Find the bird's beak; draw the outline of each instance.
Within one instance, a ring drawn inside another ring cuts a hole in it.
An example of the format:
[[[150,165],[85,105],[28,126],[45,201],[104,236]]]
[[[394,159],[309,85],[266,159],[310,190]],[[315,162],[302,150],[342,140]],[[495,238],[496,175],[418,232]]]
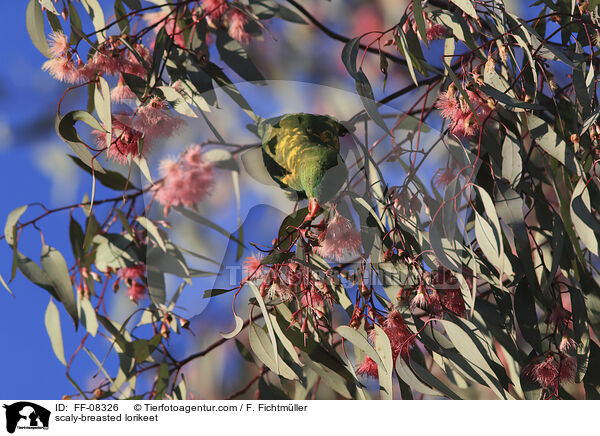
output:
[[[311,220],[316,216],[319,211],[321,207],[318,202],[316,198],[310,198],[309,200],[309,204],[308,209],[309,213],[306,218],[306,220]]]

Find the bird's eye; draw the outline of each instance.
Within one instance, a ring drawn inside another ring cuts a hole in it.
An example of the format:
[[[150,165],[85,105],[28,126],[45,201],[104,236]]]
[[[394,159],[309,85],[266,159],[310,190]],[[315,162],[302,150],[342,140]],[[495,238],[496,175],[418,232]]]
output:
[[[344,126],[340,124],[339,127],[338,132],[338,136],[342,137],[349,133],[348,129]]]

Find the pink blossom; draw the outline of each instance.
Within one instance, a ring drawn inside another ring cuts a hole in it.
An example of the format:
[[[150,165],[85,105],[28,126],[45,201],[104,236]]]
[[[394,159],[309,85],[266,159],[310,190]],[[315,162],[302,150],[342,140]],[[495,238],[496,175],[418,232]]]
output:
[[[140,156],[140,142],[143,136],[142,132],[133,129],[122,122],[117,118],[113,116],[112,123],[112,141],[107,150],[107,156],[111,159],[123,164],[127,163],[130,157],[135,158]],[[106,147],[106,133],[95,130],[91,133],[96,134],[98,146]],[[142,149],[142,156],[145,156],[152,144],[147,140],[145,140]]]
[[[130,267],[126,267],[118,269],[117,276],[122,280],[133,280],[141,278],[145,276],[146,272],[146,268],[145,264],[139,264]]]
[[[480,127],[475,116],[476,115],[482,123],[491,112],[490,107],[480,98],[478,94],[472,91],[467,91],[469,102],[464,99],[462,95],[458,95],[454,85],[451,85],[446,92],[440,94],[436,103],[436,107],[441,110],[441,115],[450,122],[450,129],[451,133],[457,136],[472,137],[479,131]],[[475,111],[475,114],[471,109],[471,105]]]
[[[366,356],[364,361],[360,364],[357,370],[357,374],[374,378],[378,378],[378,368],[376,363],[373,359],[368,356]]]
[[[325,311],[325,303],[323,298],[319,292],[312,286],[310,291],[305,292],[300,301],[301,306],[310,308],[315,311],[319,318],[324,315]]]
[[[190,207],[194,206],[208,194],[213,185],[214,179],[214,168],[212,164],[204,161],[199,152],[201,146],[195,145],[183,153],[183,158],[177,161],[170,159],[164,159],[160,165],[160,171],[161,175],[164,179],[162,183],[158,184],[155,188],[157,200],[165,206],[164,211],[166,216],[171,206],[185,206]]]
[[[172,38],[175,44],[182,47],[185,47],[185,42],[182,31],[176,21],[174,14],[170,14],[166,11],[160,11],[147,13],[144,16],[145,21],[152,25],[159,23],[155,28],[156,34],[162,28],[164,28],[167,35]]]
[[[334,215],[328,223],[323,233],[319,234],[319,246],[314,250],[320,255],[324,257],[333,259],[337,261],[341,261],[348,257],[353,257],[359,254],[361,247],[361,234],[354,226],[352,222],[340,214],[336,210]]]
[[[266,271],[264,266],[261,263],[262,259],[262,255],[251,255],[253,256],[246,257],[243,263],[243,267],[244,275],[246,280],[257,280],[262,279]]]
[[[278,277],[291,288],[295,289],[299,286],[303,276],[301,268],[299,264],[294,262],[289,262],[282,265],[278,268]]]
[[[434,40],[444,39],[447,34],[447,29],[444,25],[438,24],[434,24],[430,22],[429,26],[426,30],[426,37],[429,43]]]
[[[558,327],[564,327],[568,322],[570,318],[570,312],[566,311],[560,304],[556,304],[553,309],[549,316],[549,320]]]
[[[81,70],[75,64],[70,55],[66,56],[56,57],[43,62],[42,70],[46,71],[57,80],[71,84],[77,84],[82,82],[84,77]]]
[[[229,7],[228,0],[202,0],[202,4],[205,11],[212,19],[216,20],[220,20],[223,15]]]
[[[248,44],[251,39],[251,35],[246,31],[245,27],[249,20],[247,16],[237,8],[231,8],[228,13],[227,16],[229,23],[228,33],[230,37],[244,44]]]
[[[400,312],[396,310],[389,312],[383,324],[383,329],[390,341],[392,353],[394,363],[399,355],[404,356],[408,355],[410,345],[414,340],[414,336],[410,331]]]
[[[268,294],[269,298],[273,299],[274,298],[279,298],[283,301],[290,301],[295,295],[293,290],[289,286],[284,283],[280,281],[274,281],[272,285],[269,287]]]
[[[144,78],[147,72],[146,69],[132,51],[128,51],[126,61],[123,66],[122,71],[123,72],[136,75]],[[137,44],[133,47],[141,57],[146,63],[148,65],[152,65],[152,54],[149,49],[141,44]]]
[[[137,304],[139,300],[143,299],[145,297],[146,293],[146,288],[144,285],[137,282],[133,282],[127,291],[130,298],[135,304]]]
[[[440,297],[440,302],[442,306],[455,314],[461,317],[465,316],[466,311],[465,302],[460,289],[444,289],[438,292]]]
[[[134,128],[152,136],[158,136],[167,137],[172,135],[176,129],[180,127],[183,123],[181,119],[173,116],[169,113],[167,103],[154,96],[147,104],[138,109],[137,113],[134,120]]]
[[[49,44],[50,50],[54,58],[65,57],[70,49],[70,47],[67,36],[63,32],[59,31],[50,34],[50,40]]]
[[[546,356],[545,360],[540,363],[536,364],[532,366],[530,372],[530,376],[542,386],[546,388],[556,384],[559,374],[559,369],[558,364],[554,358],[551,354]]]
[[[563,335],[559,346],[559,350],[564,353],[568,352],[576,347],[576,343],[573,339],[568,337],[567,335]]]
[[[87,77],[91,79],[97,75],[115,75],[124,69],[126,62],[119,51],[111,49],[106,46],[99,48],[93,55],[91,59],[87,63],[84,68],[84,72]]]
[[[434,175],[433,184],[440,189],[445,189],[457,176],[455,165],[448,164],[443,168],[438,169]]]
[[[136,98],[136,95],[134,94],[126,83],[122,76],[121,76],[116,87],[111,90],[111,100],[116,103],[120,103],[127,100],[132,100]]]
[[[411,308],[419,308],[423,310],[429,310],[432,312],[439,312],[441,308],[439,295],[435,289],[425,285],[421,282],[418,287],[417,292],[415,296],[411,301]]]
[[[560,367],[559,374],[559,378],[560,382],[572,382],[574,381],[577,368],[577,362],[576,358],[572,357],[563,357],[560,362],[559,367]]]

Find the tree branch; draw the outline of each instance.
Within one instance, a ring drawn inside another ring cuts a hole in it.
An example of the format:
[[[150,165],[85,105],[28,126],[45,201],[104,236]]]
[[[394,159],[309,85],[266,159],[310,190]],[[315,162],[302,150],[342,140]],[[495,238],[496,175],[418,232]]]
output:
[[[337,33],[327,27],[319,21],[306,9],[295,0],[286,0],[292,5],[314,25],[320,30],[332,39],[346,43],[352,39]],[[407,66],[406,60],[402,58],[376,48],[370,47],[364,44],[360,44],[359,47],[365,49],[369,52],[377,54],[381,54],[391,61],[398,64]]]

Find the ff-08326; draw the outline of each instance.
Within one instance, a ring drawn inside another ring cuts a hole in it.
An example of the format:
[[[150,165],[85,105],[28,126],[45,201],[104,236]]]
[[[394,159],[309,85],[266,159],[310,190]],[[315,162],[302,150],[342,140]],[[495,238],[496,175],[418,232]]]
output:
[[[105,403],[92,402],[88,403],[73,403],[74,411],[100,412],[114,412],[118,411],[118,404],[112,403]]]

